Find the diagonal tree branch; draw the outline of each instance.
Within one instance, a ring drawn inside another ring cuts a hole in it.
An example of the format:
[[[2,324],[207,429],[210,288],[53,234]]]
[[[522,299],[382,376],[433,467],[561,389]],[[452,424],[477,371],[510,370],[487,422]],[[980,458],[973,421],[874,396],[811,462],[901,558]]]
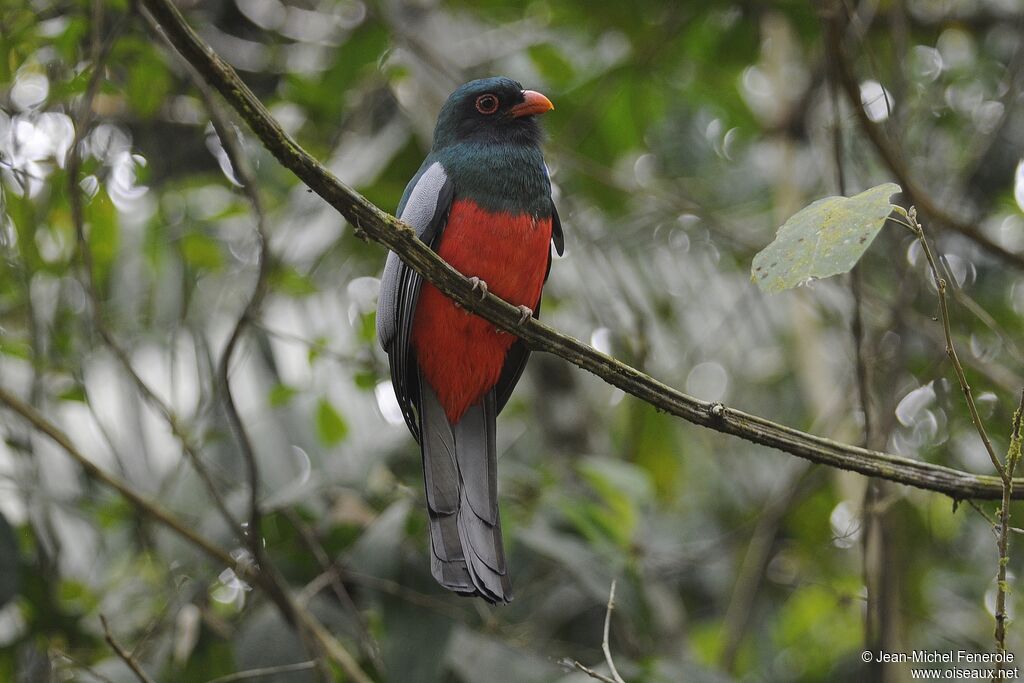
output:
[[[79,451],[68,436],[33,407],[20,399],[6,388],[0,387],[0,405],[4,406],[20,416],[38,431],[51,439],[81,466],[89,478],[99,482],[115,490],[136,508],[145,512],[147,516],[173,531],[203,552],[212,559],[228,567],[233,567],[237,564],[230,554],[194,530],[191,525],[175,517],[170,513],[138,492],[121,479],[101,468]]]
[[[371,683],[371,679],[361,668],[353,656],[304,606],[300,605],[286,592],[283,582],[271,567],[258,567],[250,563],[239,563],[225,550],[198,532],[189,524],[133,488],[129,484],[102,468],[81,452],[64,432],[35,408],[22,400],[4,387],[0,387],[0,404],[15,413],[54,442],[82,467],[88,477],[115,490],[142,514],[170,530],[200,550],[214,562],[233,569],[240,577],[264,591],[274,602],[285,618],[310,635],[331,660],[338,664],[355,683]]]
[[[396,252],[410,266],[448,296],[505,331],[521,337],[531,349],[554,354],[659,409],[690,422],[822,464],[946,494],[956,499],[997,499],[1003,495],[1002,481],[997,477],[978,475],[908,458],[849,445],[807,433],[716,403],[709,403],[684,394],[570,336],[564,335],[532,318],[520,326],[518,309],[489,293],[482,301],[468,281],[417,238],[410,228],[383,211],[337,179],[328,169],[302,149],[280,126],[232,68],[195,34],[169,0],[141,0],[174,46],[246,122],[267,149],[313,191],[320,195],[359,231]],[[1024,479],[1015,486],[1014,496],[1024,498]]]
[[[207,681],[207,683],[234,683],[238,681],[249,680],[286,673],[309,670],[315,667],[316,663],[311,661],[297,663],[252,669],[237,672],[218,677]]]
[[[105,639],[108,644],[115,653],[131,670],[140,683],[155,683],[152,679],[135,659],[113,636],[110,630],[107,620],[103,614],[100,614],[100,619],[104,633]]]

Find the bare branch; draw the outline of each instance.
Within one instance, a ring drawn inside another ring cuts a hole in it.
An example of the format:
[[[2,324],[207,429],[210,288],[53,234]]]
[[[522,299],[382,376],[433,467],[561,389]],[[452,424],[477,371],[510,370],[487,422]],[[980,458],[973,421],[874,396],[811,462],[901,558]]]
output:
[[[20,416],[36,429],[51,439],[82,467],[88,477],[115,490],[142,514],[159,523],[199,549],[218,564],[230,567],[245,580],[262,589],[274,602],[286,619],[311,635],[332,661],[336,662],[357,683],[372,683],[370,678],[344,646],[327,631],[305,607],[297,604],[286,591],[283,581],[269,565],[258,570],[251,563],[240,564],[225,550],[197,532],[193,527],[134,489],[127,483],[98,466],[78,449],[66,434],[34,408],[0,386],[0,403]]]
[[[567,659],[563,661],[591,677],[604,683],[625,683],[618,672],[611,653],[609,641],[611,616],[614,608],[614,601],[617,581],[613,580],[611,585],[604,623],[602,643],[602,650],[605,656],[605,660],[611,673],[610,677],[597,672],[574,659]]]
[[[326,586],[330,586],[339,603],[347,608],[356,619],[360,627],[361,642],[364,653],[379,665],[379,646],[373,637],[366,619],[359,610],[342,580],[343,570],[337,562],[331,559],[314,532],[295,510],[285,509],[285,516],[298,533],[302,542],[320,565],[322,572],[313,582],[323,581],[323,586],[314,586],[312,581],[298,598],[310,599]]]
[[[615,680],[595,671],[576,660],[566,658],[565,663],[584,673],[590,677],[603,683],[616,683]]]
[[[230,683],[278,674],[309,670],[315,668],[316,663],[312,661],[308,661],[291,664],[253,669],[232,673],[209,680],[207,683]]]
[[[604,624],[602,646],[606,661],[608,665],[615,683],[625,683],[618,672],[611,653],[609,641],[611,616],[614,608],[614,601],[617,581],[613,580],[611,585]]]
[[[994,636],[998,651],[1002,653],[1006,653],[1006,600],[1008,592],[1007,577],[1007,566],[1009,562],[1010,503],[1014,484],[1013,473],[1021,457],[1021,422],[1024,415],[1024,390],[1022,390],[1017,411],[1014,412],[1010,445],[1007,452],[1003,476],[1004,490],[1001,506],[999,511],[998,542],[997,598],[996,603]],[[998,662],[998,668],[1002,670],[1002,662]]]
[[[254,449],[232,394],[229,375],[232,357],[248,325],[255,320],[265,294],[270,264],[266,216],[253,172],[226,117],[203,80],[189,65],[189,71],[203,99],[212,122],[236,176],[249,200],[255,222],[255,233],[258,245],[257,274],[251,295],[233,328],[218,364],[218,381],[223,402],[246,465],[250,491],[248,536],[251,551],[258,563],[263,556],[261,517],[259,502],[259,469]]]
[[[170,529],[222,565],[232,567],[236,564],[229,554],[195,531],[191,525],[177,518],[156,503],[149,500],[125,482],[101,468],[79,451],[66,434],[48,420],[37,410],[20,399],[3,387],[0,387],[0,403],[19,415],[37,430],[51,439],[81,466],[89,478],[99,482],[115,490],[131,504],[149,517]]]
[[[417,238],[410,228],[386,213],[340,181],[290,137],[243,82],[234,70],[192,31],[170,0],[142,0],[177,50],[198,70],[250,127],[267,149],[287,168],[367,236],[396,252],[406,263],[453,300],[502,329],[523,339],[531,349],[555,354],[632,395],[668,413],[696,424],[790,453],[813,462],[947,494],[956,499],[975,498],[999,499],[1002,494],[1001,481],[996,477],[972,474],[904,457],[847,445],[803,432],[715,403],[709,403],[679,392],[569,336],[563,335],[532,318],[521,325],[519,309],[489,293],[482,301],[466,279]]]
[[[107,621],[104,615],[99,616],[104,632],[105,640],[114,651],[117,656],[129,667],[141,683],[155,683],[129,652],[124,649],[114,638],[111,632]]]
[[[908,224],[914,232],[922,247],[935,285],[939,300],[941,321],[944,335],[946,352],[952,364],[967,405],[973,423],[997,472],[1002,476],[1004,472],[1003,465],[999,462],[978,411],[967,379],[953,342],[948,304],[946,294],[947,284],[945,279],[940,276],[935,258],[924,233],[923,227],[917,219],[915,210],[913,206],[909,211],[897,210],[910,222]]]
[[[967,503],[983,518],[991,525],[993,532],[996,536],[998,538],[996,531],[998,524],[987,512],[974,501],[968,500]],[[1013,527],[1010,531],[1014,531]]]

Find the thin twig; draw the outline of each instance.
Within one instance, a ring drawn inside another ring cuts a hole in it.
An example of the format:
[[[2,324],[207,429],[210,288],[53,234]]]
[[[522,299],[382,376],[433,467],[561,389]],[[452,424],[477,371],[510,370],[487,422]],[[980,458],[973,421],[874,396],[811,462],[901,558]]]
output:
[[[897,212],[905,218],[921,244],[938,294],[941,320],[945,341],[945,350],[952,364],[967,405],[973,423],[997,472],[1004,478],[1004,467],[999,461],[977,409],[972,391],[957,353],[953,342],[946,290],[947,286],[946,280],[940,276],[937,263],[921,224],[918,220],[915,207],[911,207],[909,211],[897,206]]]
[[[77,660],[65,652],[52,647],[51,646],[50,653],[51,660],[58,658],[65,661],[71,668],[83,671],[102,683],[115,683],[111,678],[82,662]],[[57,671],[58,675],[64,674],[60,665]]]
[[[358,362],[354,354],[340,351],[327,347],[324,342],[270,327],[260,321],[252,321],[252,325],[258,328],[267,335],[278,339],[303,345],[320,356],[346,363]]]
[[[592,678],[603,683],[617,683],[615,680],[595,671],[576,660],[572,659],[566,659],[564,662]]]
[[[873,432],[874,425],[871,412],[870,385],[870,377],[866,360],[865,348],[866,338],[863,313],[863,296],[862,271],[859,264],[852,269],[850,276],[850,282],[853,301],[853,312],[851,327],[856,363],[856,376],[859,400],[863,417],[863,445],[869,448],[874,445]]]
[[[124,649],[115,639],[110,631],[108,623],[104,615],[99,616],[104,632],[104,636],[106,641],[120,659],[129,667],[141,683],[155,683],[129,652]]]
[[[866,590],[866,604],[864,612],[864,644],[866,649],[875,651],[885,649],[890,601],[888,592],[891,576],[887,559],[893,550],[887,542],[885,509],[876,502],[885,496],[886,482],[872,477],[867,483],[863,496],[862,568]],[[871,408],[870,378],[865,347],[866,339],[864,320],[863,274],[862,263],[857,263],[850,272],[850,285],[853,302],[851,332],[854,350],[857,392],[863,418],[863,445],[869,448],[874,447],[878,438]],[[839,194],[845,196],[846,190],[843,155],[842,123],[839,111],[838,80],[839,67],[833,55],[829,60],[828,77],[828,91],[832,107],[833,155]],[[890,105],[887,93],[883,90],[886,109],[890,113]],[[833,12],[840,12],[840,2],[834,2]]]
[[[723,671],[734,675],[738,655],[748,629],[755,602],[760,595],[759,591],[785,517],[808,488],[803,485],[809,473],[823,470],[814,470],[807,462],[796,462],[794,467],[786,474],[783,482],[768,493],[757,517],[757,523],[740,564],[723,620],[721,640],[722,646],[717,662]]]
[[[311,661],[253,669],[233,673],[218,677],[207,681],[207,683],[228,683],[273,675],[281,673],[286,673],[309,670],[315,668],[317,662]]]
[[[617,581],[613,579],[611,586],[606,612],[603,631],[602,648],[613,679],[617,683],[625,683],[618,672],[611,653],[609,641],[611,616],[614,608],[614,601]]]
[[[325,587],[330,586],[339,603],[345,606],[359,623],[363,650],[379,666],[379,646],[370,631],[370,627],[365,618],[358,608],[342,580],[343,570],[337,562],[332,560],[312,529],[295,510],[288,508],[284,512],[286,517],[299,534],[299,538],[320,565],[322,572],[317,578],[325,582]],[[313,591],[311,582],[304,591],[310,600],[320,589]]]
[[[231,389],[229,376],[232,357],[248,325],[256,318],[265,294],[270,262],[266,215],[253,172],[227,120],[205,83],[189,64],[189,70],[205,104],[214,128],[218,135],[232,168],[250,203],[255,223],[255,234],[258,245],[256,280],[249,298],[233,328],[219,360],[217,374],[222,399],[246,466],[250,494],[249,503],[249,524],[247,532],[250,550],[257,562],[262,562],[265,554],[263,547],[261,513],[259,502],[260,474],[254,447],[238,409]]]
[[[1006,607],[1006,599],[1008,591],[1007,578],[1007,567],[1009,560],[1010,505],[1014,482],[1012,476],[1021,456],[1021,424],[1024,413],[1024,391],[1022,389],[1018,409],[1014,414],[1010,445],[1006,456],[1005,469],[1003,473],[1004,491],[999,514],[999,522],[997,588],[994,637],[999,652],[1006,653],[1005,643],[1007,618]],[[997,668],[1002,670],[1002,661]]]
[[[864,348],[865,336],[863,317],[863,292],[861,267],[859,263],[854,266],[850,274],[850,284],[853,301],[853,310],[851,329],[856,365],[856,376],[859,400],[863,417],[864,447],[872,447],[873,424],[870,407],[869,378]],[[827,84],[832,111],[832,150],[838,195],[845,196],[847,191],[844,161],[843,130],[839,109],[837,65],[834,60],[829,60]]]
[[[50,438],[81,466],[89,478],[99,482],[115,490],[138,510],[176,533],[224,566],[233,567],[236,563],[229,553],[220,548],[194,530],[193,525],[179,519],[132,488],[129,484],[101,468],[79,451],[67,435],[32,406],[26,403],[5,388],[0,387],[0,403],[20,416],[41,433]]]
[[[267,290],[270,262],[268,230],[266,214],[253,170],[227,117],[217,102],[214,94],[198,72],[186,60],[181,59],[204,103],[212,125],[220,140],[233,172],[249,202],[254,221],[257,246],[257,272],[251,293],[234,325],[217,364],[216,372],[219,394],[245,464],[249,494],[248,509],[248,524],[244,535],[256,570],[268,578],[267,588],[276,603],[290,607],[281,614],[289,620],[297,605],[286,593],[285,582],[271,562],[264,547],[260,501],[260,469],[253,444],[234,398],[230,382],[230,367],[233,356],[248,326],[256,319]],[[308,625],[297,624],[302,640],[313,639],[312,646],[319,645]],[[327,681],[331,678],[328,668],[318,659],[314,664],[320,680]],[[153,34],[163,37],[158,25],[146,11],[142,12]]]
[[[612,677],[601,674],[573,659],[563,660],[568,664],[591,677],[604,683],[625,683],[618,672],[613,659],[610,648],[610,625],[612,612],[614,608],[614,602],[617,580],[612,580],[603,628],[602,649]]]
[[[967,503],[971,507],[984,519],[990,524],[994,536],[998,539],[998,529],[999,525],[995,519],[973,500],[968,500]],[[1011,528],[1011,532],[1016,529]]]

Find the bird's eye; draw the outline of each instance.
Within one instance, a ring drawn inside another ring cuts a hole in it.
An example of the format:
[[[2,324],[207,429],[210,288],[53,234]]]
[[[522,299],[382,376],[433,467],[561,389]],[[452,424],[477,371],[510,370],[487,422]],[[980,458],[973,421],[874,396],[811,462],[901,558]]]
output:
[[[486,94],[478,97],[475,102],[475,106],[478,112],[487,115],[495,113],[499,106],[498,98],[492,94]]]

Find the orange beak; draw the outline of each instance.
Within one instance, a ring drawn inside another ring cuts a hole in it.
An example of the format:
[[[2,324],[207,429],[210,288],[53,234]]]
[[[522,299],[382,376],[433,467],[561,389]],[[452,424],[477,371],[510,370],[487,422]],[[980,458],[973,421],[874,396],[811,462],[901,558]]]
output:
[[[523,90],[524,101],[512,107],[510,111],[513,117],[517,118],[525,116],[542,114],[555,108],[548,98],[542,94],[538,92],[530,90]]]

